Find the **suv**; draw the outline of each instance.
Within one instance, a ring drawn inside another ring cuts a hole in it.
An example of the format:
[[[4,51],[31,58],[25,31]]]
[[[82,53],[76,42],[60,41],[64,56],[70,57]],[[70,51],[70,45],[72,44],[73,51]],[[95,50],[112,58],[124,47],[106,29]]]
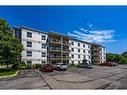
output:
[[[66,70],[67,69],[67,65],[64,63],[57,63],[53,65],[54,69],[59,70]]]

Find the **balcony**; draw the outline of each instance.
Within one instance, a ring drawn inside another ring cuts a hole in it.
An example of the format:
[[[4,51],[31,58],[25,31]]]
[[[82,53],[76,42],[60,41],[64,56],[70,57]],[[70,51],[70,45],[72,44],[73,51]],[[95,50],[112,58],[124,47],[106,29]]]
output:
[[[91,54],[94,56],[100,56],[100,53],[96,52],[96,53]]]
[[[65,56],[67,57],[63,56],[63,60],[69,60],[69,56]]]
[[[64,41],[63,41],[63,45],[68,46],[68,48],[70,44],[67,40],[66,42]]]
[[[49,51],[57,52],[61,52],[61,48],[57,47],[50,47]]]
[[[48,42],[48,43],[53,44],[61,44],[61,41],[57,39],[50,39]]]
[[[100,51],[100,49],[98,48],[93,48],[92,51]]]
[[[69,53],[71,51],[68,49],[63,49],[63,51],[62,49],[63,53]]]

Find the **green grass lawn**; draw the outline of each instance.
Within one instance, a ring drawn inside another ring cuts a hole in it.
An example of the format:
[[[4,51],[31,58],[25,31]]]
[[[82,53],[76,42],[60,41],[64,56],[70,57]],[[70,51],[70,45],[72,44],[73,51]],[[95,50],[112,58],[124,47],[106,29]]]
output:
[[[15,70],[7,68],[1,68],[0,71],[0,76],[6,76],[15,74],[17,71],[18,70]]]

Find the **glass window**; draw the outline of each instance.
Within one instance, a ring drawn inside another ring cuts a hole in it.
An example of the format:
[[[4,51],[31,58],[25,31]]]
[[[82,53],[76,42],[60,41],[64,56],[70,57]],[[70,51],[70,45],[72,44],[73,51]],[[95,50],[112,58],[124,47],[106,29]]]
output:
[[[45,61],[42,61],[42,64],[45,64]]]
[[[42,40],[46,40],[46,36],[44,35],[42,35]]]
[[[78,64],[80,64],[80,61],[78,61]]]
[[[32,61],[27,61],[27,65],[31,66],[32,65]]]
[[[31,32],[27,32],[27,37],[32,38],[32,33]]]
[[[90,48],[90,45],[88,45],[88,48]]]
[[[80,55],[78,55],[78,58],[80,58]]]
[[[46,56],[45,52],[42,52],[42,57],[46,57]]]
[[[42,44],[42,48],[46,48],[46,44]]]
[[[83,44],[83,47],[85,47],[85,44]]]
[[[74,61],[72,61],[72,64],[74,64]]]
[[[32,56],[32,51],[27,51],[27,56]]]
[[[80,43],[78,43],[78,46],[80,46]]]
[[[32,42],[28,41],[27,42],[27,47],[32,47]]]
[[[80,52],[80,49],[78,49],[78,52]]]
[[[74,55],[72,55],[72,58],[74,58]]]
[[[85,53],[85,50],[82,51]]]
[[[74,42],[71,42],[72,45],[74,45]]]
[[[71,49],[73,53],[74,49],[74,48]]]

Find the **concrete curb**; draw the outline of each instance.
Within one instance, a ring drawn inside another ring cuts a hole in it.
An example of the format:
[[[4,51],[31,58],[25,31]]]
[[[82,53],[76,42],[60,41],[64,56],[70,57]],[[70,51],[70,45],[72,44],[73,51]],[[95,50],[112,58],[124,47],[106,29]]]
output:
[[[15,74],[6,76],[1,76],[0,79],[3,78],[7,78],[16,76],[19,72],[19,69]]]

